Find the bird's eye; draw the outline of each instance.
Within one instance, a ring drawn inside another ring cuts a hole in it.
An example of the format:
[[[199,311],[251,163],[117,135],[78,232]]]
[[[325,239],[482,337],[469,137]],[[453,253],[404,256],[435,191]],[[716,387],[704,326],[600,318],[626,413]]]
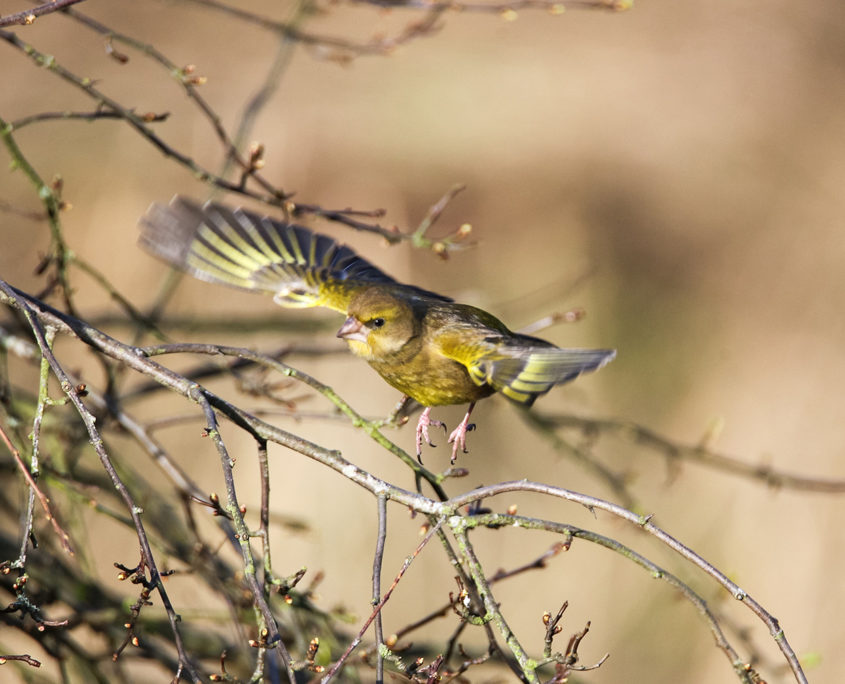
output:
[[[383,327],[385,323],[385,319],[381,317],[380,317],[373,319],[370,321],[370,325],[374,328],[379,328]]]

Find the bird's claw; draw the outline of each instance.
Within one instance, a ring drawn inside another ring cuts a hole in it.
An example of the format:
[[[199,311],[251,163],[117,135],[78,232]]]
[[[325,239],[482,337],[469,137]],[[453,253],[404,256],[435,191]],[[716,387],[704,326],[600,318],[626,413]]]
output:
[[[421,456],[423,440],[431,447],[437,446],[431,440],[429,435],[428,428],[432,426],[437,427],[442,427],[444,430],[444,435],[447,431],[447,426],[442,421],[431,419],[430,414],[431,408],[426,408],[421,415],[416,428],[416,435],[417,457],[419,462],[422,463]]]
[[[477,426],[473,423],[467,423],[465,418],[452,432],[449,438],[448,442],[453,445],[451,459],[452,466],[456,461],[459,449],[464,453],[468,453],[466,442],[467,433],[474,430]]]
[[[446,424],[441,421],[437,420],[430,420],[422,429],[422,435],[427,444],[431,447],[437,447],[431,440],[428,433],[428,426],[441,427],[444,429],[444,436],[448,430]]]

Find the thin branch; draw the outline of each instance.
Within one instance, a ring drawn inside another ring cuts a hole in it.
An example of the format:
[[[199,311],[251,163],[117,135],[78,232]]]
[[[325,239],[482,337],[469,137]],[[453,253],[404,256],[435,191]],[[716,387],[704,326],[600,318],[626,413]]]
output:
[[[29,485],[30,489],[34,492],[40,502],[46,518],[51,524],[65,552],[72,556],[74,555],[74,551],[70,543],[70,537],[66,531],[62,528],[57,519],[50,506],[50,500],[40,489],[32,474],[26,466],[21,457],[19,452],[11,442],[2,425],[0,425],[0,437],[11,453],[20,471],[23,475]],[[27,539],[29,535],[25,533],[24,538]],[[21,560],[21,568],[25,564]]]
[[[378,520],[377,541],[374,555],[372,581],[372,600],[374,606],[378,605],[381,595],[381,575],[387,531],[387,513],[386,508],[387,500],[384,495],[378,495],[377,500]],[[377,684],[382,684],[384,676],[384,658],[382,652],[384,642],[382,613],[380,611],[376,617],[375,626],[376,645],[377,653],[376,678]]]
[[[67,277],[67,263],[69,259],[69,252],[62,234],[59,216],[63,206],[55,187],[45,183],[38,172],[29,162],[17,144],[13,134],[13,127],[0,117],[0,136],[11,158],[11,168],[21,170],[34,187],[44,207],[51,234],[51,261],[55,264],[56,280],[61,289],[67,309],[72,315],[76,315],[76,310],[70,295],[71,290]],[[7,36],[17,40],[14,34],[0,30],[0,39],[7,39]]]
[[[452,519],[450,525],[471,576],[482,600],[485,612],[483,617],[484,623],[493,622],[519,665],[524,680],[530,684],[539,683],[534,664],[510,627],[500,609],[499,603],[495,600],[488,580],[481,564],[467,535],[467,527],[459,524],[458,520]]]
[[[600,10],[616,12],[627,11],[633,6],[633,0],[507,0],[503,2],[464,2],[460,0],[453,2],[437,1],[429,3],[425,0],[410,0],[402,3],[402,6],[417,9],[434,6],[461,12],[493,13],[502,15],[507,20],[514,20],[516,11],[524,9],[533,9],[544,10],[554,14],[560,14],[569,9]],[[392,0],[357,0],[362,3],[380,5],[389,5]]]
[[[383,607],[387,602],[410,566],[435,534],[439,532],[445,518],[440,518],[431,528],[410,556],[406,557],[402,566],[388,589],[375,607],[372,613],[365,621],[358,633],[341,656],[321,680],[321,684],[328,684],[340,670],[345,662],[359,644],[373,620],[380,614]]]
[[[226,512],[234,523],[243,556],[244,574],[256,604],[263,619],[259,632],[261,639],[259,643],[266,644],[278,649],[291,684],[296,684],[290,656],[282,640],[274,617],[256,576],[256,568],[250,544],[250,536],[238,500],[234,482],[233,469],[234,463],[230,457],[219,430],[215,413],[210,402],[200,387],[196,384],[189,391],[189,398],[199,404],[206,418],[206,433],[213,441],[220,457],[227,494]]]
[[[483,600],[470,575],[443,529],[438,536],[451,567],[458,573],[456,579],[463,588],[460,597],[465,609],[472,609],[478,616],[484,609]],[[504,664],[520,679],[524,678],[520,665],[504,651],[497,641],[492,625],[487,621],[482,620],[488,643],[488,654],[499,656]],[[460,634],[468,623],[463,620],[456,630],[447,647],[445,656],[447,660],[450,659]],[[450,605],[454,608],[456,603],[450,592]],[[437,519],[430,514],[428,518],[430,524]],[[468,598],[468,606],[466,602]]]
[[[257,440],[257,451],[261,489],[261,499],[259,515],[260,522],[258,535],[261,539],[263,564],[263,578],[260,584],[265,605],[269,605],[271,582],[267,580],[273,577],[271,557],[270,530],[269,522],[270,478],[269,463],[266,440]],[[256,667],[252,676],[252,681],[263,681],[265,677],[264,667],[267,648],[265,644],[261,642],[256,660]],[[285,667],[289,666],[282,654],[281,650],[276,650],[275,654],[280,658],[280,664]]]
[[[0,27],[14,25],[23,25],[27,26],[33,24],[38,17],[60,10],[83,1],[84,0],[54,0],[52,1],[24,11],[4,16],[0,16]]]
[[[295,42],[286,34],[282,34],[279,38],[275,56],[270,62],[264,79],[258,90],[250,97],[241,115],[232,145],[235,150],[240,150],[244,145],[262,109],[267,105],[274,93],[278,90],[282,77],[288,68],[293,57]],[[297,0],[292,12],[292,17],[289,22],[290,26],[295,27],[303,21],[311,8],[311,0]],[[221,174],[226,175],[228,163],[228,158]],[[241,180],[241,184],[245,184],[247,177],[245,174]]]
[[[754,465],[714,451],[703,444],[691,445],[680,443],[663,436],[641,425],[628,421],[586,418],[562,415],[543,415],[536,417],[537,421],[552,427],[563,427],[579,429],[589,434],[613,434],[630,443],[643,445],[662,454],[671,461],[684,461],[697,462],[710,467],[761,482],[772,487],[819,493],[838,494],[845,492],[845,480],[817,478],[781,471],[768,465]]]
[[[44,112],[27,116],[15,120],[9,123],[15,131],[32,124],[59,120],[70,121],[92,121],[104,119],[124,119],[123,115],[119,112],[103,110],[97,110],[88,112],[78,111]],[[149,123],[163,122],[169,118],[169,113],[158,114],[151,112],[140,115],[143,120]]]
[[[409,24],[395,36],[376,39],[366,42],[355,42],[342,38],[305,32],[300,30],[295,22],[279,22],[217,0],[189,0],[196,4],[225,13],[230,16],[282,35],[289,39],[314,48],[316,55],[341,63],[345,63],[359,56],[390,54],[399,47],[421,37],[429,36],[439,28],[437,23],[443,14],[450,11],[500,14],[506,20],[515,20],[517,10],[526,9],[544,10],[554,15],[562,14],[568,9],[600,10],[618,12],[630,9],[633,0],[514,0],[510,2],[464,2],[457,0],[359,0],[358,4],[384,7],[394,10],[422,11],[426,13],[423,19]]]

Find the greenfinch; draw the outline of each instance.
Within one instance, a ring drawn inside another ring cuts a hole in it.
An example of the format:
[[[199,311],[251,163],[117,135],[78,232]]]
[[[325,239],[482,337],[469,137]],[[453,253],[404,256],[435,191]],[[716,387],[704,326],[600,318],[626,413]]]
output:
[[[386,382],[424,407],[416,429],[417,458],[421,458],[423,440],[432,446],[428,427],[446,427],[430,415],[433,406],[470,404],[465,417],[449,437],[453,464],[459,451],[466,453],[466,433],[475,427],[468,422],[476,401],[497,392],[520,405],[530,406],[541,395],[587,371],[596,370],[615,358],[614,349],[563,349],[541,339],[513,332],[490,313],[412,285],[401,284],[336,240],[300,226],[215,203],[200,204],[179,195],[169,205],[153,204],[140,221],[140,244],[152,254],[202,280],[270,294],[278,305],[289,307],[326,307],[347,316],[338,333],[354,354],[366,360]]]

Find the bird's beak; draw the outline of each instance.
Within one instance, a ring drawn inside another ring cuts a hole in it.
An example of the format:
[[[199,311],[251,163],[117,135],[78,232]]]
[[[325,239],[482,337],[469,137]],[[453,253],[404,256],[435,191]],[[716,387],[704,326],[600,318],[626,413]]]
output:
[[[367,343],[367,331],[362,323],[353,316],[349,316],[336,334],[337,337],[350,341],[358,341],[363,343]]]

